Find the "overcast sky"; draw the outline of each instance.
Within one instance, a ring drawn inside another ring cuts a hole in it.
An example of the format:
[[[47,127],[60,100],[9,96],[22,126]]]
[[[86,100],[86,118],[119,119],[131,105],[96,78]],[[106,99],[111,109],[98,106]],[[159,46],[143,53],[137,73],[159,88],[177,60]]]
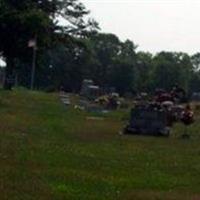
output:
[[[117,34],[121,40],[130,39],[140,46],[138,50],[148,51],[155,53],[163,50],[170,51],[182,51],[191,54],[200,51],[200,0],[81,0],[88,9],[91,10],[91,16],[95,18],[98,21],[103,32],[109,32]]]

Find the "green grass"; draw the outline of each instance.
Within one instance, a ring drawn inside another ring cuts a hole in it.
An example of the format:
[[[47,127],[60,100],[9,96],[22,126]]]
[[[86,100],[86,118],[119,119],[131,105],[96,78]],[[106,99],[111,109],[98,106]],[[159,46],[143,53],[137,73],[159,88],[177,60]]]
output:
[[[123,111],[114,112],[103,116],[107,120],[101,121],[95,121],[87,120],[86,117],[92,115],[63,106],[56,94],[46,94],[38,92],[22,91],[5,92],[0,90],[0,200],[63,200],[67,199],[72,200],[86,200],[90,199],[99,200],[131,199],[142,200],[169,200],[188,200],[192,199],[196,200],[200,199],[200,132],[199,117],[197,117],[196,122],[190,129],[191,135],[191,139],[187,140],[179,139],[183,129],[182,125],[176,125],[170,138],[164,138],[133,136],[120,136],[118,133],[125,123],[123,119],[127,119],[127,113]]]

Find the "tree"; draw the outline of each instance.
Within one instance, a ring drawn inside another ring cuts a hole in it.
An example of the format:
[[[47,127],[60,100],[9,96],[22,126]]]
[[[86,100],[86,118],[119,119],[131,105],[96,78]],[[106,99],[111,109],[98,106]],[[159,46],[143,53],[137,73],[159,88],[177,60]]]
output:
[[[132,41],[128,40],[124,41],[126,42],[121,42],[120,45],[120,49],[113,62],[111,66],[110,75],[109,73],[110,81],[110,85],[116,88],[117,91],[121,94],[128,92],[136,91],[137,89],[137,77],[138,75],[136,65],[137,60],[137,56],[135,51],[137,47]]]
[[[161,52],[154,57],[153,62],[154,67],[153,71],[153,75],[152,79],[154,80],[153,83],[153,88],[158,87],[169,90],[173,85],[177,84],[184,88],[187,92],[189,88],[189,83],[190,81],[193,68],[190,58],[187,54],[183,53],[165,52]]]
[[[193,67],[195,71],[199,71],[200,69],[200,53],[197,53],[191,56],[191,61],[193,65]]]
[[[49,46],[51,42],[61,38],[74,35],[78,36],[82,35],[86,35],[88,31],[88,27],[94,27],[94,31],[97,26],[97,23],[91,20],[85,21],[84,18],[89,12],[84,6],[84,5],[77,0],[22,0],[18,1],[14,0],[1,0],[0,3],[0,51],[2,55],[6,60],[7,65],[6,70],[6,80],[12,75],[16,64],[16,60],[30,60],[31,56],[31,50],[27,46],[28,41],[33,38],[37,40],[38,46],[41,50]],[[60,25],[58,19],[59,17],[64,19],[67,23],[67,25]],[[5,89],[11,89],[11,86],[8,81],[5,81]]]
[[[134,86],[135,76],[134,69],[132,64],[127,63],[123,61],[119,61],[115,63],[113,63],[114,65],[110,74],[110,81],[109,85],[117,89],[115,90],[120,93],[122,96],[125,92],[129,92],[136,88]]]
[[[136,53],[135,51],[137,47],[132,41],[128,40],[121,42],[117,36],[113,34],[99,33],[89,38],[88,42],[88,46],[90,50],[91,55],[90,60],[91,62],[86,67],[88,72],[87,77],[94,79],[97,83],[106,88],[113,87],[122,94],[127,91],[129,91],[134,88],[135,88],[136,84]]]
[[[119,39],[116,35],[112,34],[108,34],[100,33],[102,34],[97,34],[90,37],[90,42],[89,40],[91,50],[93,57],[93,62],[89,67],[93,73],[94,78],[97,83],[103,86],[108,85],[109,81],[109,72],[114,61],[118,56],[120,52],[121,47],[121,43]]]
[[[139,91],[146,91],[150,89],[150,86],[153,80],[152,77],[153,61],[152,63],[153,58],[152,54],[151,54],[147,52],[138,52],[137,55],[137,87]]]

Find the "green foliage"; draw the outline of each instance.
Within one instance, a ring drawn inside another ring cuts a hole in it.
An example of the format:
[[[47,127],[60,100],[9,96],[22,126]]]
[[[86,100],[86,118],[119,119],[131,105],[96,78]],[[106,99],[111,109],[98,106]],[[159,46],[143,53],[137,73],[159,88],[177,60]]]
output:
[[[124,43],[120,41],[118,37],[112,34],[104,34],[96,34],[89,38],[89,46],[91,54],[91,62],[84,68],[88,67],[87,74],[88,77],[92,78],[99,84],[103,87],[112,87],[116,88],[116,90],[122,94],[127,91],[129,91],[134,87],[134,83],[136,74],[136,55],[135,51],[136,47],[132,42],[128,40],[124,42]]]
[[[192,56],[191,57],[191,61],[193,65],[195,71],[199,71],[200,67],[200,53],[197,53]]]
[[[182,53],[162,52],[161,52],[154,57],[154,67],[153,78],[155,86],[158,86],[162,88],[167,89],[169,90],[172,86],[176,84],[181,85],[187,92],[189,88],[189,84],[192,73],[193,67],[190,58],[187,54]]]
[[[111,70],[109,78],[110,78],[110,85],[116,88],[117,90],[120,94],[125,94],[123,93],[127,92],[131,91],[134,86],[134,74],[135,76],[133,65],[129,64],[130,63],[116,62]]]
[[[147,52],[136,52],[136,47],[133,42],[129,41],[122,42],[114,34],[105,34],[101,33],[92,35],[88,38],[76,38],[72,37],[64,39],[55,45],[50,49],[44,53],[39,54],[37,66],[37,75],[36,84],[38,88],[43,89],[51,87],[57,89],[62,85],[69,91],[74,91],[78,92],[81,86],[82,80],[86,78],[92,79],[103,88],[113,87],[121,94],[133,92],[134,93],[143,91],[147,92],[151,92],[158,88],[169,90],[175,85],[177,84],[183,88],[189,93],[198,92],[198,83],[200,82],[199,73],[197,68],[198,62],[196,55],[191,57],[185,53],[167,52],[161,52],[154,56]],[[20,67],[19,74],[19,83],[25,86],[28,85],[28,81],[30,78],[26,75],[30,73],[29,68],[25,65],[19,63]]]
[[[27,47],[29,39],[37,39],[37,52],[36,87],[40,89],[50,88],[57,89],[62,85],[69,91],[79,91],[83,79],[86,78],[92,79],[103,88],[107,88],[114,87],[121,95],[130,92],[135,93],[143,91],[147,92],[151,92],[156,88],[162,88],[168,90],[174,85],[177,84],[184,88],[189,94],[196,90],[198,92],[200,58],[199,53],[191,56],[181,52],[161,52],[155,55],[145,52],[137,52],[137,46],[132,41],[128,40],[122,42],[116,35],[108,33],[97,33],[98,25],[95,21],[87,18],[89,11],[77,0],[24,0],[20,1],[6,0],[1,0],[0,5],[0,51],[2,56],[6,59],[7,65],[7,78],[13,77],[14,71],[18,74],[19,84],[25,86],[29,86],[30,80],[32,53],[32,49]],[[60,23],[59,19],[66,21],[65,25]]]
[[[137,89],[139,91],[146,91],[146,92],[150,90],[152,85],[154,81],[153,76],[154,65],[153,64],[153,55],[147,52],[138,52],[137,55]]]
[[[37,46],[42,50],[46,49],[57,40],[60,38],[69,36],[74,35],[78,36],[86,34],[89,31],[95,30],[98,25],[93,20],[86,21],[85,16],[89,13],[82,3],[77,0],[31,0],[14,1],[12,0],[2,0],[0,6],[0,51],[5,58],[7,63],[7,78],[13,74],[13,71],[16,67],[16,60],[20,60],[21,63],[25,61],[30,63],[31,53],[30,47],[28,50],[28,44],[29,40],[33,39],[37,40]],[[58,22],[58,18],[63,18],[68,25],[60,25]]]

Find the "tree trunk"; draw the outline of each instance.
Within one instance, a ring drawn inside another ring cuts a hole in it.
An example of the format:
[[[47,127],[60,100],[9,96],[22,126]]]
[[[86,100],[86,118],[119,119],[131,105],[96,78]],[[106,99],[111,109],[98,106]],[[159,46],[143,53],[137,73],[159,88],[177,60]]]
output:
[[[13,85],[14,81],[14,72],[13,74],[14,70],[14,59],[12,58],[7,58],[6,61],[7,64],[5,72],[4,88],[6,90],[12,90]]]

